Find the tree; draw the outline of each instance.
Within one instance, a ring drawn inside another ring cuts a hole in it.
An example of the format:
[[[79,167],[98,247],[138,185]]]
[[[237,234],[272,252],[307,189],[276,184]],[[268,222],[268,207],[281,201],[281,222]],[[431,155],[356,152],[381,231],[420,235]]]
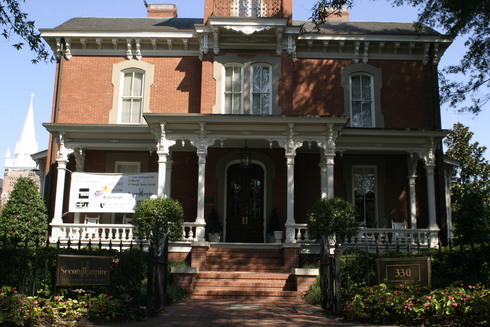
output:
[[[333,238],[336,245],[340,244],[347,238],[354,237],[360,231],[359,223],[356,219],[356,209],[350,202],[340,198],[333,198],[331,199],[322,199],[315,202],[308,212],[308,232],[310,237],[319,240],[322,235]]]
[[[477,113],[481,111],[483,106],[490,100],[488,89],[490,85],[490,1],[484,0],[389,0],[393,6],[409,5],[420,9],[416,27],[423,23],[435,28],[442,28],[443,32],[452,37],[462,36],[468,37],[465,43],[467,50],[459,64],[446,67],[442,71],[447,75],[452,75],[458,78],[464,76],[465,80],[461,81],[451,80],[442,75],[440,89],[442,102],[448,103],[459,111]],[[311,19],[318,25],[323,25],[329,15],[339,15],[342,7],[352,8],[355,0],[318,0],[314,5]],[[324,8],[332,8],[326,12]],[[465,105],[469,99],[471,104]]]
[[[35,63],[41,61],[46,61],[51,59],[51,56],[42,40],[41,35],[37,30],[35,26],[35,22],[28,18],[28,14],[23,11],[20,6],[20,2],[25,2],[25,0],[0,0],[0,21],[2,36],[7,40],[11,38],[13,34],[18,36],[22,40],[12,45],[17,49],[23,48],[26,43],[32,51],[36,53],[36,57],[31,61]]]
[[[460,123],[456,123],[448,135],[444,142],[447,147],[446,154],[451,157],[459,161],[460,166],[456,180],[451,189],[451,195],[453,199],[453,215],[456,237],[466,241],[487,241],[490,237],[490,163],[484,158],[485,146],[480,146],[478,142],[472,143],[473,133],[469,131],[469,128]]]
[[[152,242],[155,246],[155,248],[158,248],[164,235],[168,234],[170,239],[175,240],[181,239],[183,232],[184,213],[182,205],[176,200],[169,198],[148,198],[138,203],[132,221],[136,228],[136,233],[141,237]]]
[[[23,242],[27,241],[32,242],[36,240],[45,241],[48,230],[48,218],[46,206],[39,193],[37,183],[30,178],[20,177],[17,181],[11,194],[0,216],[0,238],[15,242]]]

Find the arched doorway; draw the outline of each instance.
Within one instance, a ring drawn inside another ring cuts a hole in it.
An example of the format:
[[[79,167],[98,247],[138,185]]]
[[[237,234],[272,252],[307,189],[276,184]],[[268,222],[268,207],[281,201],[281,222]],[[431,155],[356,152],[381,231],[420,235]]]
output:
[[[245,168],[238,163],[230,165],[227,170],[226,213],[226,242],[238,242],[259,243],[264,242],[264,235],[263,231],[264,225],[264,170],[260,165],[252,163],[251,165]]]

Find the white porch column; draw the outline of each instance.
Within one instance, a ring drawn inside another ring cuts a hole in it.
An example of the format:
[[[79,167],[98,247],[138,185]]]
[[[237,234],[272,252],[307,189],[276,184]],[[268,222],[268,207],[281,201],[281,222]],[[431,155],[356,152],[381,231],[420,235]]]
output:
[[[330,199],[334,198],[334,162],[335,154],[328,154],[326,155],[327,159],[327,198]]]
[[[170,149],[168,149],[176,143],[176,142],[167,138],[166,127],[166,123],[160,123],[160,128],[157,134],[157,143],[158,165],[158,183],[157,196],[160,198],[165,198],[170,196],[169,192],[165,192],[170,188],[166,186],[170,183],[167,179],[167,160],[169,155]]]
[[[294,161],[296,154],[296,150],[303,145],[303,141],[296,139],[294,129],[294,123],[289,123],[287,134],[287,139],[279,140],[278,142],[285,150],[286,161],[287,167],[287,217],[285,226],[286,228],[286,234],[285,243],[296,243],[295,234],[294,201]]]
[[[321,156],[322,156],[320,164],[321,174],[321,193],[322,199],[330,199],[334,198],[334,161],[336,154],[336,140],[338,136],[338,131],[334,128],[333,124],[328,124],[327,127],[326,138],[322,140],[317,141],[318,146],[323,150]]]
[[[172,182],[171,184],[172,176],[172,170],[173,162],[171,153],[168,157],[167,155],[166,176],[166,182],[164,191],[165,197],[170,197],[171,195],[171,190]]]
[[[417,223],[416,200],[416,179],[417,175],[416,173],[418,161],[418,156],[415,154],[411,154],[408,158],[408,169],[409,191],[409,196],[410,206],[409,204],[410,212],[410,216],[411,228],[413,229],[417,228]]]
[[[429,143],[425,159],[426,178],[427,182],[428,212],[429,223],[428,227],[431,232],[439,232],[439,229],[436,219],[436,208],[435,185],[434,175],[435,161],[435,143],[433,138],[429,139]],[[431,246],[437,246],[438,240],[436,233],[433,234],[431,233]]]
[[[80,149],[76,149],[73,153],[75,159],[76,167],[76,172],[83,172],[84,170],[85,157],[85,153],[84,150],[79,148]],[[80,212],[75,212],[74,215],[74,223],[76,224],[80,223]]]
[[[198,138],[190,139],[191,144],[197,148],[198,162],[199,165],[198,170],[198,180],[197,213],[195,222],[197,226],[196,225],[196,230],[195,241],[200,242],[205,241],[205,228],[206,224],[204,215],[205,193],[205,174],[206,164],[207,148],[215,143],[215,139],[208,138],[207,135],[206,127],[204,122],[200,122],[200,129]]]
[[[69,156],[73,150],[65,147],[64,138],[61,133],[58,138],[58,144],[59,148],[57,162],[57,180],[55,202],[54,215],[51,224],[58,225],[63,224],[63,210],[64,190],[66,175],[66,165],[67,165]],[[56,242],[59,238],[63,236],[61,228],[57,227],[53,227],[51,233],[50,242]]]
[[[327,199],[328,197],[327,182],[328,184],[327,169],[327,159],[323,151],[320,154],[321,157],[319,165],[320,171],[320,181],[321,195],[321,199]]]

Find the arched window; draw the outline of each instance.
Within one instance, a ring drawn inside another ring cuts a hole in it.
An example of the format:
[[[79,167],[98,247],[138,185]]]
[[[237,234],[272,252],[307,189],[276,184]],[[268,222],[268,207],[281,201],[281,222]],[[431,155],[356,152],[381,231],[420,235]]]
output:
[[[112,108],[109,113],[109,123],[114,124],[144,124],[143,117],[143,113],[150,113],[150,88],[154,80],[154,65],[143,61],[130,60],[126,60],[113,65],[112,78],[112,83],[114,88]]]
[[[251,113],[257,115],[267,115],[271,114],[271,91],[272,87],[271,82],[271,69],[270,65],[259,64],[257,65],[252,65],[251,74],[252,87],[251,102]]]
[[[372,75],[364,74],[355,74],[350,76],[350,105],[351,127],[375,127],[374,112],[373,78]]]
[[[384,116],[381,109],[381,101],[382,73],[380,68],[366,64],[352,64],[341,68],[341,81],[344,92],[344,102],[345,114],[351,117],[349,124],[350,127],[366,128],[384,128]]]
[[[144,89],[144,71],[135,69],[129,69],[122,71],[123,76],[122,78],[121,107],[119,121],[121,123],[134,123],[139,124],[141,121],[143,109]]]
[[[226,65],[224,68],[225,72],[224,85],[224,113],[229,114],[243,114],[243,69],[241,65],[234,64],[236,65]]]

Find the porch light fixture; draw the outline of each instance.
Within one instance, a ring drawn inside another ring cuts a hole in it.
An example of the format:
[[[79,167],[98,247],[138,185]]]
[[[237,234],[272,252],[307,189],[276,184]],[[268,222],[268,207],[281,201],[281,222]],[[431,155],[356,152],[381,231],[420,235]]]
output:
[[[243,168],[247,168],[250,166],[251,160],[251,154],[249,150],[247,145],[247,141],[245,141],[245,146],[241,154],[241,167]]]

